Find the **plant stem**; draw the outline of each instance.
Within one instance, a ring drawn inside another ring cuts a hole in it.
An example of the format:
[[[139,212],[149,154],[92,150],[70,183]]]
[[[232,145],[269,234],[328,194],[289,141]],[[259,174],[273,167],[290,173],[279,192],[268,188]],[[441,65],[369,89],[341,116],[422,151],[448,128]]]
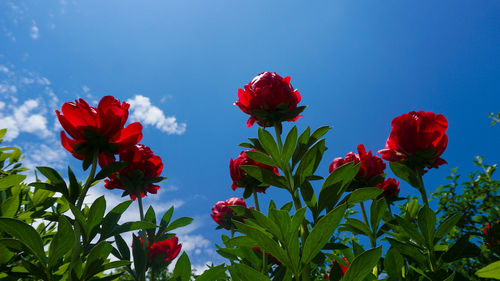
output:
[[[425,206],[428,206],[428,200],[425,187],[423,180],[423,173],[419,172],[417,172],[417,179],[418,177],[420,187],[419,188],[419,192],[421,193],[423,202]]]
[[[94,180],[95,172],[96,172],[98,155],[98,151],[97,149],[94,153],[93,157],[91,170],[89,175],[84,185],[82,192],[79,197],[78,200],[76,207],[80,210],[83,204],[83,202],[90,186]]]
[[[143,209],[142,198],[141,194],[138,194],[137,199],[139,207],[140,217],[141,221],[145,220],[144,219],[144,214]]]
[[[258,200],[257,192],[255,191],[254,190],[253,195],[254,201],[256,210],[260,212],[260,208]]]
[[[281,151],[283,146],[282,144],[281,135],[282,131],[282,127],[281,123],[275,123],[274,127],[275,131],[275,133],[277,140],[280,153]]]
[[[364,206],[364,202],[360,202],[360,205],[363,217],[364,220],[369,229],[371,229],[368,219],[366,211]],[[369,233],[368,238],[369,236],[371,247],[372,249],[376,248],[376,233]],[[379,264],[375,265],[372,271],[373,274],[378,277],[378,265]]]

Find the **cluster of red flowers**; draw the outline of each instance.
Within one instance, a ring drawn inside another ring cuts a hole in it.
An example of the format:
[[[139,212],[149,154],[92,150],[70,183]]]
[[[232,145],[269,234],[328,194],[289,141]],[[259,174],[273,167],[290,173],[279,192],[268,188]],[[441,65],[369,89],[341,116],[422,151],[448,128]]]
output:
[[[128,118],[130,105],[120,101],[111,96],[105,96],[100,101],[97,107],[90,106],[85,100],[81,99],[71,102],[64,103],[60,111],[56,110],[57,116],[64,130],[61,134],[61,140],[63,147],[79,160],[98,160],[93,158],[98,157],[99,166],[104,167],[116,161],[115,155],[119,155],[119,160],[129,164],[120,171],[112,174],[105,181],[105,187],[109,189],[119,189],[124,190],[123,196],[128,195],[134,200],[139,196],[144,197],[148,192],[156,194],[160,186],[153,184],[160,176],[163,169],[162,159],[158,156],[148,147],[139,143],[142,138],[142,125],[137,122],[124,126]],[[178,255],[181,249],[181,244],[178,244],[178,238],[174,237],[163,241],[159,241],[151,245],[148,250],[148,258],[150,262],[159,261],[170,262]]]

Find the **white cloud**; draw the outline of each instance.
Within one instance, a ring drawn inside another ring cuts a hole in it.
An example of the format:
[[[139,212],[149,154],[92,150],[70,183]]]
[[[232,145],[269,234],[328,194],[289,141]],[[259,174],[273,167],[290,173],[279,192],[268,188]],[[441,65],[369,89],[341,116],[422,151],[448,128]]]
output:
[[[23,145],[23,154],[25,157],[23,163],[26,168],[33,169],[38,166],[49,166],[56,169],[64,169],[67,162],[67,153],[62,146],[58,143],[54,143],[54,145],[40,144],[30,143]]]
[[[150,98],[140,95],[136,95],[133,99],[126,100],[130,105],[131,114],[130,116],[132,121],[138,121],[146,125],[151,125],[155,126],[159,130],[168,134],[183,134],[186,130],[186,123],[178,123],[174,116],[170,116],[166,117],[163,111],[159,108],[151,104]]]
[[[39,29],[35,21],[33,19],[32,24],[32,25],[30,29],[30,37],[35,40],[39,38],[40,34],[39,36]]]
[[[7,115],[3,114],[4,110],[0,111],[0,122],[1,126],[8,129],[5,138],[6,141],[10,141],[16,138],[19,134],[23,132],[35,134],[40,137],[45,138],[53,135],[53,132],[48,129],[47,124],[47,119],[42,115],[44,111],[32,112],[39,108],[39,101],[32,99],[26,101],[20,106],[11,106],[12,113]]]

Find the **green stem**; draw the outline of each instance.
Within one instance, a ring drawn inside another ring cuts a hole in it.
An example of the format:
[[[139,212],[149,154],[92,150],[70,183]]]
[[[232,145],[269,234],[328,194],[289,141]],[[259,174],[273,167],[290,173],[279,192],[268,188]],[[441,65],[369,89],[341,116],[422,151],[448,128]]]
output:
[[[94,153],[93,157],[91,170],[89,175],[85,183],[81,194],[80,195],[76,206],[78,210],[80,210],[83,204],[83,202],[88,191],[91,185],[94,180],[96,170],[97,166],[98,152],[97,149]]]
[[[429,205],[427,196],[425,186],[423,180],[423,173],[419,172],[417,172],[417,177],[419,181],[419,191],[421,194],[424,205],[427,206]]]
[[[365,209],[364,202],[360,202],[360,206],[363,218],[365,223],[368,227],[370,229],[371,229],[370,226],[366,211]],[[372,233],[370,233],[369,237],[371,245],[372,248],[376,248],[376,241]]]
[[[369,223],[366,211],[364,206],[364,202],[360,202],[360,205],[363,217],[364,220],[369,229],[371,229]],[[372,249],[376,248],[376,233],[369,233],[368,238],[369,236],[371,247]],[[379,264],[375,265],[372,271],[372,273],[376,276],[378,276],[378,265]]]
[[[138,194],[137,199],[139,207],[140,217],[141,221],[145,220],[144,219],[144,214],[143,209],[142,198],[141,194]]]
[[[281,123],[275,123],[274,127],[277,140],[280,153],[282,150],[282,146],[283,148],[281,137],[282,130],[282,126]]]
[[[255,192],[254,190],[253,195],[254,201],[256,210],[260,212],[260,208],[258,198],[256,190]]]

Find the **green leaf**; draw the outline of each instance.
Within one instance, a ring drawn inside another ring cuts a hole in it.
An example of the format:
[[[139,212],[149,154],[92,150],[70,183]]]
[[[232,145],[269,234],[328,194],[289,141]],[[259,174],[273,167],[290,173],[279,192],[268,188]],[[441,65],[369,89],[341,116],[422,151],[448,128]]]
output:
[[[13,175],[9,175],[5,177],[0,179],[0,191],[8,189],[10,187],[19,185],[21,182],[25,180],[26,176],[27,175],[21,175],[15,174]]]
[[[309,146],[308,147],[308,142],[310,134],[310,127],[308,126],[304,131],[298,138],[296,148],[292,158],[292,168],[301,160],[304,153],[305,153]]]
[[[380,198],[377,200],[373,200],[370,209],[370,221],[371,229],[375,235],[378,231],[379,224],[387,209],[387,204],[385,198]]]
[[[302,264],[308,264],[328,242],[330,238],[342,219],[346,210],[346,205],[340,205],[328,213],[319,220],[313,228],[311,232],[307,238],[304,244],[303,252],[301,260]]]
[[[428,249],[432,249],[434,245],[434,238],[436,219],[435,213],[427,206],[425,206],[419,211],[418,218],[418,224],[420,229],[427,244]]]
[[[88,218],[87,223],[89,233],[90,232],[92,232],[94,228],[100,224],[103,218],[105,212],[106,206],[106,202],[104,196],[104,195],[95,200],[91,206],[88,214]]]
[[[19,220],[12,218],[8,218],[0,217],[0,229],[7,233],[14,238],[18,240],[29,249],[31,253],[35,255],[35,256],[42,265],[45,265],[46,263],[42,240],[37,231],[31,226]]]
[[[387,238],[392,247],[396,248],[398,251],[409,259],[419,264],[419,266],[423,269],[427,269],[428,267],[426,258],[419,250],[419,249],[412,245],[406,244],[392,238]]]
[[[138,221],[134,222],[126,222],[121,225],[115,227],[111,233],[111,237],[112,236],[126,232],[136,230],[140,230],[145,229],[154,228],[158,227],[156,225],[149,222],[143,221]]]
[[[298,268],[294,268],[291,262],[285,252],[276,241],[271,238],[270,235],[264,229],[256,227],[243,223],[237,221],[233,221],[238,230],[239,231],[245,234],[250,238],[254,240],[260,247],[262,251],[268,252],[286,266],[288,266],[293,272],[297,272]]]
[[[289,132],[285,140],[281,157],[281,162],[283,166],[289,165],[288,164],[288,163],[293,155],[294,154],[297,143],[297,139],[298,131],[296,126],[294,126]]]
[[[251,281],[269,281],[271,280],[260,272],[244,264],[233,264],[229,269],[234,280]]]
[[[168,232],[175,229],[188,225],[193,221],[193,218],[186,217],[182,217],[175,220],[166,227],[165,232]]]
[[[382,246],[377,248],[368,250],[356,257],[352,262],[344,276],[343,281],[357,281],[362,280],[371,273],[373,269],[377,264],[381,256],[382,252]]]
[[[373,187],[368,187],[364,188],[360,188],[355,190],[345,198],[342,202],[347,201],[350,205],[352,204],[353,205],[357,203],[366,201],[367,200],[374,199],[378,196],[384,192],[382,191],[384,190]]]
[[[116,226],[122,215],[125,212],[132,202],[132,200],[128,200],[119,204],[109,211],[103,219],[101,225],[102,226],[101,231],[101,240],[107,239],[107,238],[111,236],[111,232],[114,227]]]
[[[132,248],[134,264],[135,270],[137,274],[137,276],[141,276],[144,274],[146,267],[146,250],[145,250],[143,245],[139,239],[136,235],[133,235],[133,239]]]
[[[277,175],[271,171],[265,169],[258,166],[246,165],[241,165],[240,167],[251,176],[263,183],[269,185],[271,185],[282,188],[287,189],[287,186],[285,181],[283,177]]]
[[[318,203],[319,212],[326,208],[328,210],[332,209],[340,199],[343,193],[360,169],[360,165],[354,165],[354,162],[350,162],[334,170],[325,180],[322,186],[320,191]]]
[[[1,138],[6,134],[7,130],[5,127],[4,129],[0,129],[0,140],[1,142]]]
[[[10,251],[3,243],[0,243],[0,266],[1,266],[9,262],[10,259],[14,256],[14,252]]]
[[[402,269],[404,265],[404,260],[402,256],[400,254],[395,248],[391,247],[387,252],[385,256],[384,263],[384,268],[389,276],[390,280],[397,281],[402,280]]]
[[[300,189],[301,194],[306,205],[312,209],[316,209],[317,199],[314,192],[312,185],[308,182],[310,181],[304,181],[301,186]]]
[[[418,177],[418,175],[414,171],[404,164],[399,162],[389,162],[390,166],[391,169],[396,176],[405,181],[414,187],[418,189],[420,188],[420,183]]]
[[[184,251],[179,258],[177,262],[173,271],[173,276],[174,280],[185,281],[189,281],[191,276],[191,264],[188,255]]]
[[[115,241],[118,248],[119,252],[121,256],[124,260],[130,260],[130,251],[129,247],[122,237],[119,235],[117,235],[113,237],[115,237]]]
[[[483,278],[492,278],[498,280],[500,280],[500,261],[496,261],[480,269],[475,273],[478,277]]]
[[[19,210],[20,200],[19,195],[14,195],[9,197],[8,198],[8,199],[1,203],[0,204],[0,215],[3,217],[13,217],[16,215],[18,208]]]
[[[278,167],[278,164],[270,157],[266,154],[259,151],[245,151],[246,155],[255,161],[263,164],[275,167]]]
[[[92,276],[105,270],[103,265],[111,252],[112,248],[111,244],[105,241],[101,241],[93,247],[90,251],[84,268],[83,279],[87,279]]]
[[[435,234],[435,240],[439,240],[450,232],[452,228],[456,225],[461,218],[462,217],[460,214],[456,214],[446,219],[445,221],[440,224]]]
[[[278,160],[280,159],[279,154],[280,156],[280,153],[277,145],[275,141],[273,136],[267,130],[260,128],[258,130],[258,138],[260,143],[263,147],[266,153],[270,155],[273,159]]]
[[[195,281],[208,281],[223,280],[227,280],[226,269],[225,265],[223,264],[222,264],[217,266],[211,267],[203,272],[202,274],[195,278]]]
[[[166,211],[162,217],[160,224],[160,226],[158,232],[161,233],[165,232],[165,229],[168,225],[172,217],[174,210],[174,206],[172,206]]]
[[[68,167],[68,171],[69,185],[68,190],[69,188],[69,195],[67,199],[67,200],[73,204],[77,201],[82,189],[82,187],[80,183],[79,184],[73,172],[69,166]]]
[[[401,228],[401,232],[402,231],[407,234],[410,238],[420,245],[424,245],[425,243],[425,239],[421,233],[420,233],[415,225],[398,216],[395,216],[396,220]]]
[[[60,216],[58,222],[58,230],[55,235],[49,247],[49,255],[48,264],[49,268],[56,266],[59,260],[68,252],[73,248],[75,241],[75,235],[71,224],[64,216]]]
[[[323,139],[312,146],[309,150],[308,149],[302,158],[297,168],[295,175],[299,177],[299,185],[303,183],[305,179],[313,175],[317,168],[322,158],[323,154],[326,149],[325,144],[325,140]]]
[[[406,211],[406,216],[407,216],[412,219],[416,218],[417,215],[419,210],[419,205],[417,200],[415,199],[408,203],[407,202]]]
[[[94,179],[95,181],[103,179],[114,173],[119,172],[129,164],[130,163],[126,162],[121,161],[119,162],[113,162],[107,165],[99,171],[99,172],[95,177]]]
[[[370,236],[371,232],[371,230],[368,225],[367,225],[363,222],[357,219],[353,218],[348,218],[343,226],[343,227],[348,226],[346,229],[352,232],[354,233],[352,234],[363,234],[367,236]],[[351,229],[352,227],[354,231],[351,231],[350,227]]]
[[[450,263],[457,260],[464,258],[468,258],[475,257],[479,256],[481,254],[481,250],[474,244],[469,241],[468,235],[466,235],[461,237],[456,241],[454,245],[449,248],[447,252],[444,253],[442,257],[443,261]]]

